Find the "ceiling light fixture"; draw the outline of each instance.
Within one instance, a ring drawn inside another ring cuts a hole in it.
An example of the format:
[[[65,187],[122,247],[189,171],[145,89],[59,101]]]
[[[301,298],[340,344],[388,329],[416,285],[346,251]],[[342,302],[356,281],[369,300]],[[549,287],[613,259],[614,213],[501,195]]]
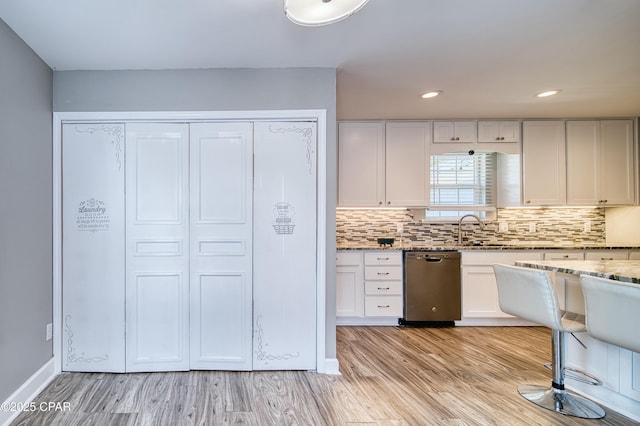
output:
[[[296,24],[304,26],[319,26],[334,23],[347,18],[355,13],[365,6],[369,0],[284,0],[284,11],[288,19]]]
[[[550,90],[538,93],[537,95],[536,93],[536,97],[540,97],[539,98],[552,96],[557,94],[562,90],[558,89],[553,89],[555,90]]]
[[[427,99],[436,97],[443,93],[443,91],[441,90],[435,90],[437,91],[433,91],[427,92],[421,95],[422,98]]]

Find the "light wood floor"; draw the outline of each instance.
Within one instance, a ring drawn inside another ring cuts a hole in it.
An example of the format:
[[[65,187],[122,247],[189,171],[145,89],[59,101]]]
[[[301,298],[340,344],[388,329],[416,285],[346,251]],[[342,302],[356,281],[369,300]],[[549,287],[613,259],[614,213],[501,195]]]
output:
[[[36,402],[69,402],[70,411],[39,411],[21,414],[12,425],[270,425],[554,425],[627,425],[635,422],[609,410],[603,420],[583,420],[560,415],[537,407],[524,399],[516,391],[517,385],[526,383],[548,384],[551,374],[543,365],[550,358],[550,337],[547,329],[523,327],[494,328],[490,327],[414,328],[386,327],[339,327],[337,335],[341,376],[330,376],[307,372],[191,372],[116,374],[63,373],[37,398]]]

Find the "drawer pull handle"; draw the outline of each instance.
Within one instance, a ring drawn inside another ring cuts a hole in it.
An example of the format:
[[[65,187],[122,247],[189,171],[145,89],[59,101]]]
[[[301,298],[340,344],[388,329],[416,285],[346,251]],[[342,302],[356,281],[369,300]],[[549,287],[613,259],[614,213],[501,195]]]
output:
[[[388,260],[391,258],[387,257],[378,257],[377,260]]]
[[[390,287],[379,287],[376,289],[381,290],[390,290]]]
[[[378,305],[378,308],[388,308],[391,306],[389,305]]]
[[[601,260],[615,260],[611,257],[607,258],[605,257],[601,257]]]
[[[377,275],[389,275],[389,272],[378,272]]]

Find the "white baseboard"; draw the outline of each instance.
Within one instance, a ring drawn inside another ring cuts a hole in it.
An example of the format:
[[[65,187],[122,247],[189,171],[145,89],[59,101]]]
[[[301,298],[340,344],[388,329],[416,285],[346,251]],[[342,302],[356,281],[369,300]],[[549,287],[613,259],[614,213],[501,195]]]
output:
[[[33,401],[38,394],[56,377],[53,358],[52,358],[36,372],[13,393],[3,404],[3,406],[11,407],[18,404],[18,407],[26,403]],[[0,410],[0,425],[8,426],[12,420],[16,418],[22,412],[17,410]]]
[[[324,361],[324,371],[322,371],[323,374],[336,375],[341,375],[340,371],[339,370],[339,361],[335,358],[326,358]]]

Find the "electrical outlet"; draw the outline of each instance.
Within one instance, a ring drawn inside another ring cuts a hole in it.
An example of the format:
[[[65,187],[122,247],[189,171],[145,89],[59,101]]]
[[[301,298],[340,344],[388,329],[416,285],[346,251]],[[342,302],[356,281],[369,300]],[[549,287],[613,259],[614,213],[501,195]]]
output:
[[[509,232],[508,231],[508,222],[498,222],[498,232],[503,233]]]
[[[52,323],[48,323],[46,326],[46,341],[50,341],[52,339],[53,335]]]
[[[404,226],[402,222],[398,222],[397,224],[396,222],[396,230],[397,234],[402,234],[404,230]]]
[[[591,222],[592,221],[588,220],[584,222],[584,232],[591,232]]]
[[[531,233],[535,233],[536,231],[536,224],[534,223],[530,223],[529,226],[529,232]]]

